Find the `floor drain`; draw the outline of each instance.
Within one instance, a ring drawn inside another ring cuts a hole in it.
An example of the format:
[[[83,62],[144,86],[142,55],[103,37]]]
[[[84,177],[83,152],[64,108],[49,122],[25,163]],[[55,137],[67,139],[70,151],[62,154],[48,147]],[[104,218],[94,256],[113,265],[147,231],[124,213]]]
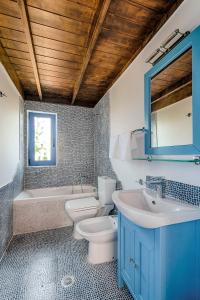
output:
[[[61,281],[61,285],[65,288],[72,286],[74,284],[75,280],[74,276],[67,275],[63,277]]]

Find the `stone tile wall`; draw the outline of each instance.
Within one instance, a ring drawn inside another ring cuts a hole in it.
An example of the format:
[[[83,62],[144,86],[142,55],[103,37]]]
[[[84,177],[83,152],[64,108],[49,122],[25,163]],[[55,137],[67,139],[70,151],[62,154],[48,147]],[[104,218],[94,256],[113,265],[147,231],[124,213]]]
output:
[[[89,108],[74,106],[35,102],[33,101],[25,101],[25,124],[24,128],[25,136],[25,183],[25,188],[30,189],[48,187],[69,185],[76,184],[94,184],[94,126],[93,109]],[[48,167],[29,167],[27,163],[27,110],[57,113],[57,165]]]
[[[105,175],[117,180],[117,188],[121,188],[121,184],[118,180],[114,171],[113,170],[109,157],[110,132],[110,109],[109,94],[107,93],[95,107],[94,110],[94,146],[95,168],[95,181],[97,180],[97,176],[101,176]]]
[[[116,179],[116,176],[112,168],[109,158],[109,147],[110,125],[109,115],[110,111],[109,98],[108,94],[101,99],[94,109],[75,106],[58,105],[54,104],[44,103],[29,101],[25,102],[25,125],[24,129],[25,135],[25,188],[28,189],[67,185],[78,184],[97,184],[97,176],[106,175]],[[27,110],[39,111],[57,113],[57,166],[43,167],[29,167],[27,164]],[[118,183],[118,187],[120,187],[120,183]]]

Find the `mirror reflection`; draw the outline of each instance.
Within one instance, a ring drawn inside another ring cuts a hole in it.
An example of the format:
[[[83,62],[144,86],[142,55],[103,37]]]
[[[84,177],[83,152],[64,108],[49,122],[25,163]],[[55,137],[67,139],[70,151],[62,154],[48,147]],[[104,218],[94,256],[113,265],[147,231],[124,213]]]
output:
[[[193,144],[192,143],[192,48],[188,50],[169,65],[154,76],[151,80],[151,147],[158,147]]]

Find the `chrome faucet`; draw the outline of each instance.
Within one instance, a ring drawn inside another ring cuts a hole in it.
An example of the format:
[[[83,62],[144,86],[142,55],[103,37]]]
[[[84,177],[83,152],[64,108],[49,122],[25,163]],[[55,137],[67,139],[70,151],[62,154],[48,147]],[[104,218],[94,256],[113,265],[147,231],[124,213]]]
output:
[[[152,180],[144,181],[141,179],[139,179],[138,183],[141,185],[146,185],[146,187],[149,187],[149,185],[155,185],[156,187],[156,191],[159,197],[161,198],[165,198],[165,184],[164,177],[159,177],[159,179],[157,180]]]
[[[156,187],[156,191],[159,197],[161,198],[165,198],[165,185],[164,178],[159,179],[161,180],[152,180],[151,182],[151,180],[146,183],[149,185],[155,185]]]

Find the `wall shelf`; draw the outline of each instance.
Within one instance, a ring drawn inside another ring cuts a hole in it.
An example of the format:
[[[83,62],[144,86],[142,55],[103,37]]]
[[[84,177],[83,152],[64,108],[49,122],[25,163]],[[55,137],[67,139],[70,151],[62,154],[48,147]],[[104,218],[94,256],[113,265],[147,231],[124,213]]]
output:
[[[148,156],[144,158],[137,157],[139,158],[133,158],[132,160],[144,161],[148,161],[150,162],[154,161],[163,162],[170,162],[187,163],[193,163],[197,165],[200,165],[200,157],[195,158],[191,159],[177,159],[161,158],[156,158],[149,156]]]

